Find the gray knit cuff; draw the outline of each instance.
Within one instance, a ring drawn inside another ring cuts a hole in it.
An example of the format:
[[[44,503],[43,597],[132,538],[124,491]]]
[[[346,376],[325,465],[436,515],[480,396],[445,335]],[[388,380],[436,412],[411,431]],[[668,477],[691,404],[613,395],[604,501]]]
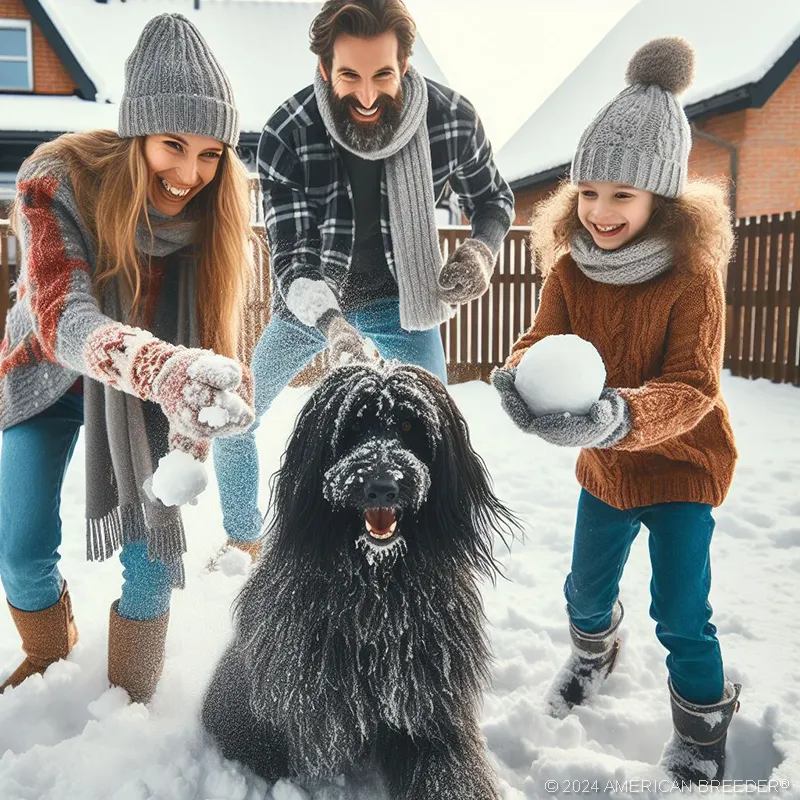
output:
[[[577,151],[572,163],[571,178],[573,183],[593,181],[601,181],[626,184],[664,197],[673,198],[681,194],[686,180],[687,164],[681,161],[663,158],[653,153],[640,153],[635,150],[622,147],[607,147],[600,146],[582,148]]]
[[[506,217],[500,213],[496,215],[489,213],[485,213],[478,216],[474,217],[472,221],[472,236],[487,245],[495,258],[499,252],[510,226]]]
[[[209,96],[191,95],[150,95],[137,97],[124,97],[120,105],[118,131],[120,137],[124,138],[154,134],[175,133],[195,134],[215,139],[235,148],[239,139],[239,113],[233,105]]]

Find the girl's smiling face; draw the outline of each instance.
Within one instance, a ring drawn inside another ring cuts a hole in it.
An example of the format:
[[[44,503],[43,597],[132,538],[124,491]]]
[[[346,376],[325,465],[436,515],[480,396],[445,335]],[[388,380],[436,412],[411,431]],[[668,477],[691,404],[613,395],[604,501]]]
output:
[[[173,216],[182,211],[189,201],[214,179],[224,150],[223,144],[215,139],[191,134],[158,134],[145,137],[144,154],[149,172],[148,197],[153,206],[164,215]]]
[[[647,225],[652,214],[654,197],[653,193],[624,184],[596,181],[578,183],[578,215],[581,223],[588,230],[597,246],[607,250],[614,250],[626,244],[639,235]]]

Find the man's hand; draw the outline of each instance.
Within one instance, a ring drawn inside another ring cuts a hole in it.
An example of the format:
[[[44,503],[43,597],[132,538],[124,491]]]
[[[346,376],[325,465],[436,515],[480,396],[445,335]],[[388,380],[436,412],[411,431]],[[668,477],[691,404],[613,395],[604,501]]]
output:
[[[453,305],[463,304],[482,296],[488,288],[496,259],[487,245],[478,239],[468,238],[448,258],[439,275],[440,300]]]
[[[329,324],[326,331],[330,364],[333,367],[360,362],[367,362],[371,360],[365,346],[365,340],[357,330],[342,316],[335,316]]]

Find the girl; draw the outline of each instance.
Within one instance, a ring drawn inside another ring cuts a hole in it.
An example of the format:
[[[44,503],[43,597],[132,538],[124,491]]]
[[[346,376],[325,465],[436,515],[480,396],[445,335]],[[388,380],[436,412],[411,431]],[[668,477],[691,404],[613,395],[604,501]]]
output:
[[[212,436],[244,432],[253,421],[250,385],[234,357],[249,267],[249,210],[246,172],[233,151],[238,139],[238,118],[229,82],[197,29],[180,14],[164,14],[149,21],[126,65],[125,92],[120,105],[119,130],[66,135],[37,149],[20,170],[14,219],[23,248],[21,278],[0,354],[2,452],[0,456],[0,576],[27,658],[0,688],[13,687],[69,653],[78,638],[67,587],[57,567],[61,537],[60,488],[81,427],[85,422],[88,558],[104,559],[121,546],[124,584],[110,611],[108,676],[136,701],[149,701],[162,669],[171,588],[182,583],[183,529],[179,509],[162,505],[145,487],[159,458],[175,446],[204,459]],[[227,410],[227,423],[213,429],[199,412],[215,405]]]
[[[517,341],[506,364],[492,378],[507,413],[519,427],[557,445],[582,447],[576,473],[581,486],[571,571],[565,585],[573,653],[548,694],[550,710],[557,717],[590,698],[613,667],[620,643],[616,633],[624,612],[618,598],[619,583],[633,540],[644,523],[650,533],[652,613],[658,638],[666,649],[674,733],[661,762],[677,779],[697,781],[723,777],[725,734],[738,702],[740,687],[725,680],[715,626],[711,625],[709,547],[714,524],[711,508],[721,504],[732,480],[736,452],[726,406],[720,392],[725,306],[722,276],[732,247],[732,232],[724,197],[715,187],[687,180],[690,127],[676,96],[691,83],[694,53],[682,38],[653,39],[635,54],[627,70],[628,87],[601,110],[582,136],[572,163],[571,180],[538,208],[532,223],[532,245],[547,276],[533,327]],[[574,333],[593,343],[604,359],[609,387],[585,417],[553,415],[535,418],[516,391],[513,372],[527,350],[545,336]]]

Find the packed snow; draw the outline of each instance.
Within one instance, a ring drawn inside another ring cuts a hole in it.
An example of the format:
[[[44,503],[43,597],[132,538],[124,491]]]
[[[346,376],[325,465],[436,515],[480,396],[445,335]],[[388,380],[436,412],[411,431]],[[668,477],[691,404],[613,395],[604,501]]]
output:
[[[603,360],[593,344],[573,334],[547,336],[529,348],[518,365],[514,381],[516,389],[536,417],[553,414],[586,415],[602,393],[605,384],[606,372]]]
[[[199,411],[198,416],[199,422],[209,425],[212,428],[221,428],[229,422],[230,418],[229,412],[224,408],[217,406],[206,406]]]
[[[208,473],[205,465],[189,454],[176,449],[159,459],[159,463],[152,477],[151,487],[153,495],[157,498],[166,506],[178,506],[193,502],[206,489],[208,482]]]
[[[239,552],[222,557],[227,566],[208,572],[207,565],[224,540],[216,488],[204,493],[196,507],[184,507],[188,543],[186,590],[174,593],[164,676],[150,706],[128,705],[123,691],[106,686],[107,610],[120,591],[119,561],[86,564],[83,530],[83,436],[64,486],[62,570],[68,579],[81,639],[69,659],[0,697],[0,799],[13,800],[385,800],[369,779],[335,780],[323,787],[300,787],[287,780],[272,787],[235,764],[223,761],[201,733],[197,719],[204,687],[231,634],[230,605],[246,576],[248,558]],[[671,729],[664,654],[648,615],[650,566],[644,532],[635,544],[621,585],[626,612],[620,631],[623,643],[617,666],[595,701],[558,720],[544,714],[547,687],[570,652],[562,586],[568,569],[578,487],[572,474],[577,450],[559,449],[519,432],[503,413],[493,388],[476,382],[451,387],[452,393],[470,425],[473,443],[489,465],[499,496],[523,517],[527,541],[514,543],[510,554],[497,546],[506,576],[483,588],[495,661],[492,687],[486,695],[482,726],[506,800],[539,799],[577,794],[626,798],[667,797],[672,785],[657,764]],[[717,526],[712,549],[713,571],[712,599],[728,677],[743,684],[740,712],[734,716],[728,739],[728,790],[762,796],[800,797],[800,620],[794,611],[800,594],[800,509],[796,483],[800,468],[799,389],[727,376],[723,381],[741,456],[734,483],[725,505],[716,512]],[[294,419],[309,393],[289,388],[278,398],[257,432],[262,470],[262,506],[270,495],[268,477],[277,467]],[[22,656],[9,614],[0,613],[0,678],[10,673]]]

